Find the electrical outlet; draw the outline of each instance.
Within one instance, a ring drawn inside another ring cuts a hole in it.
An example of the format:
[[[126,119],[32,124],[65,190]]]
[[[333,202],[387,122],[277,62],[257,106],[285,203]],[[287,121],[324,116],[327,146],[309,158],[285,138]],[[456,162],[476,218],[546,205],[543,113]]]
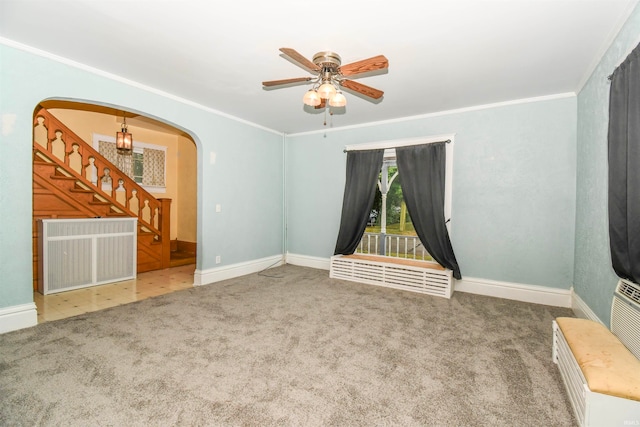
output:
[[[216,255],[215,262],[217,264],[221,263],[221,257],[219,254],[217,257]]]
[[[221,206],[220,204],[216,204],[215,207],[215,211],[217,212],[221,212]]]

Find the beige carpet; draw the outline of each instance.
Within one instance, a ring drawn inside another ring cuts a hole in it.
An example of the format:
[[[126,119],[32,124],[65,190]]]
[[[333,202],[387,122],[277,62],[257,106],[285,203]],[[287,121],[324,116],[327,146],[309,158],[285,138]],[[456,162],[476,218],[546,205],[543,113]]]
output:
[[[391,289],[329,279],[328,272],[288,265],[256,274],[162,296],[0,335],[0,426],[62,425],[103,426],[229,425],[238,426],[571,426],[574,422],[557,369],[551,360],[551,322],[554,317],[572,315],[570,310],[456,292],[451,300]]]

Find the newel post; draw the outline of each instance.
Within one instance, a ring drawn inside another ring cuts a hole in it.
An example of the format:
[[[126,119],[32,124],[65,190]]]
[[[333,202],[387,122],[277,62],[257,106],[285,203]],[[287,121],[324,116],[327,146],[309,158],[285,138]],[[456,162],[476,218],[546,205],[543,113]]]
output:
[[[162,234],[161,235],[162,252],[161,261],[162,268],[169,268],[170,264],[170,246],[171,242],[170,227],[170,219],[171,199],[167,198],[159,198],[158,200],[161,204],[160,215],[158,220],[159,228]]]

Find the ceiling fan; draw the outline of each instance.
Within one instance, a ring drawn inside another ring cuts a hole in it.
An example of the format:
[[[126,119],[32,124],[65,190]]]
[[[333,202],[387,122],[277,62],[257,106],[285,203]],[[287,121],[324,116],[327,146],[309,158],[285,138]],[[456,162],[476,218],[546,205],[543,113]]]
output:
[[[385,92],[346,78],[366,77],[363,74],[388,69],[388,61],[386,57],[381,55],[347,64],[341,66],[341,57],[335,52],[327,51],[316,53],[311,61],[292,48],[280,48],[281,52],[295,64],[314,75],[313,77],[305,77],[268,81],[262,83],[264,87],[271,87],[283,85],[288,85],[313,81],[313,87],[304,95],[303,102],[307,105],[317,108],[325,108],[327,101],[330,107],[342,107],[346,105],[346,99],[339,88],[345,88],[375,100],[380,99]]]

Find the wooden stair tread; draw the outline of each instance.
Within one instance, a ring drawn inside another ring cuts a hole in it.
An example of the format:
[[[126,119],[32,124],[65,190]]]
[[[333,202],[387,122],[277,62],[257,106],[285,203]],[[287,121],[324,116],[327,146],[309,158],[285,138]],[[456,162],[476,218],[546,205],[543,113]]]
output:
[[[183,265],[196,264],[196,257],[195,253],[191,252],[181,251],[172,251],[170,254],[170,267],[182,266]]]
[[[74,177],[67,176],[61,175],[52,174],[50,177],[51,179],[76,181],[77,179]]]
[[[148,240],[150,245],[158,245],[163,243],[159,240],[155,240],[156,233],[144,231],[139,229],[138,232],[138,238],[142,238],[143,239]]]

